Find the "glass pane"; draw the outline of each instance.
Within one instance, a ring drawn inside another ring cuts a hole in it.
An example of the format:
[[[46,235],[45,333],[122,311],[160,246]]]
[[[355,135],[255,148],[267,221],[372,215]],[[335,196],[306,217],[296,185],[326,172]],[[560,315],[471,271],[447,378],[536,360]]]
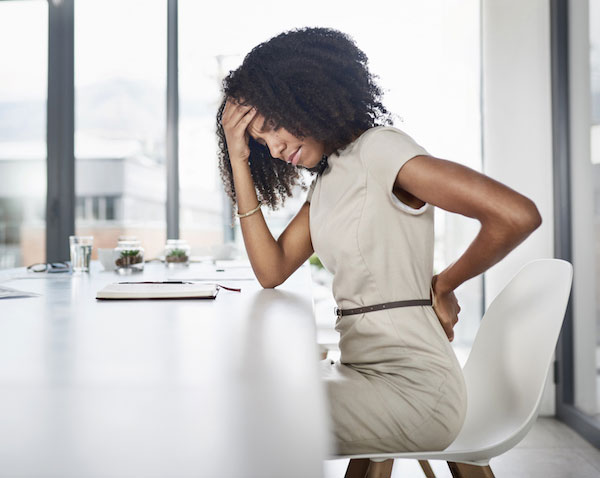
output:
[[[162,252],[166,238],[166,171],[165,167],[166,119],[166,24],[167,5],[165,0],[80,0],[75,3],[75,100],[76,128],[75,139],[76,161],[76,233],[95,236],[94,255],[97,247],[115,247],[120,235],[135,235],[145,248],[146,258],[154,258]]]
[[[215,131],[215,116],[219,99],[220,80],[226,71],[237,66],[238,55],[226,56],[219,54],[220,49],[213,46],[205,36],[205,28],[199,29],[194,21],[186,20],[190,3],[180,3],[179,30],[179,67],[180,91],[179,150],[180,210],[180,226],[181,236],[193,246],[196,253],[202,255],[209,255],[214,247],[224,242],[224,227],[228,221],[223,215],[226,202],[221,186],[216,158],[217,146]],[[193,2],[194,13],[199,5]],[[199,51],[198,45],[202,45],[203,51]]]
[[[45,261],[46,157],[46,126],[48,14],[47,1],[0,1],[0,93],[0,269],[25,265]]]
[[[600,242],[600,0],[590,0],[589,4],[590,58],[591,117],[591,158],[593,173],[594,218],[593,218],[595,242],[595,270],[596,282],[595,307],[596,331],[596,399],[595,415],[600,420],[600,288],[600,250],[598,246]]]
[[[570,36],[570,79],[571,87],[570,98],[573,104],[571,111],[571,155],[570,159],[571,177],[571,188],[572,258],[574,266],[573,289],[571,295],[572,317],[572,351],[573,363],[572,378],[573,390],[566,390],[565,402],[574,406],[580,413],[579,417],[593,418],[586,432],[590,434],[593,427],[600,432],[600,247],[600,21],[600,0],[590,0],[586,2],[574,2],[570,11],[571,24],[578,25],[589,19],[589,24],[580,29],[574,29],[575,34]]]
[[[179,0],[180,93],[181,100],[180,163],[182,191],[182,228],[184,235],[191,235],[192,228],[208,227],[206,242],[214,242],[219,237],[216,228],[222,202],[208,199],[223,190],[217,175],[214,119],[220,96],[220,82],[224,75],[239,65],[246,54],[259,43],[285,30],[306,25],[332,27],[350,34],[369,58],[371,71],[380,77],[379,82],[386,92],[384,103],[398,115],[396,125],[410,134],[433,155],[462,163],[481,171],[480,136],[479,1],[447,2],[443,0],[424,2],[395,2],[387,4],[385,15],[378,9],[364,9],[364,1],[346,1],[342,12],[336,2],[305,0],[300,9],[293,3],[279,2],[276,7],[269,0],[220,2],[207,7],[192,0]],[[476,235],[479,226],[476,221],[438,211],[436,217],[436,245],[435,268],[440,271],[458,257]],[[456,291],[462,308],[461,319],[456,328],[455,347],[470,347],[481,316],[482,306],[481,279],[473,279]],[[267,218],[275,237],[303,204],[305,193],[299,192],[286,208]],[[327,320],[332,320],[330,296],[324,293],[325,298],[317,308]],[[327,282],[327,275],[319,272],[322,282]],[[198,18],[206,19],[199,29]],[[238,247],[243,248],[238,232]],[[215,20],[227,17],[226,23]]]

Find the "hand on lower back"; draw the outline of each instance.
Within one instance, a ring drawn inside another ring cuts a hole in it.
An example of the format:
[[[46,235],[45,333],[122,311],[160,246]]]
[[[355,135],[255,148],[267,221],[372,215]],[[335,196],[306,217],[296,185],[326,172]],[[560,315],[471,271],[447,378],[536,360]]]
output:
[[[458,321],[458,314],[461,309],[456,297],[453,291],[445,292],[436,291],[436,283],[439,275],[435,275],[432,279],[432,284],[433,294],[432,298],[433,302],[433,308],[449,340],[452,341],[454,337],[453,328]]]

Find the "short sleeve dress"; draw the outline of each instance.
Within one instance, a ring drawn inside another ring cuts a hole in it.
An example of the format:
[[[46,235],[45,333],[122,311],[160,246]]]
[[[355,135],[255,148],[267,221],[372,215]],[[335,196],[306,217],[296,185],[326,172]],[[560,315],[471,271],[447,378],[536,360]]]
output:
[[[466,391],[462,370],[432,306],[411,306],[340,317],[335,324],[340,336],[340,362],[322,361],[322,375],[327,387],[336,453],[343,454],[444,449],[453,441],[463,424],[466,410]],[[429,299],[433,272],[434,224],[434,207],[427,203],[417,210],[400,201],[392,192],[396,176],[403,165],[413,157],[429,153],[405,133],[394,127],[380,126],[370,129],[338,153],[329,157],[327,168],[313,181],[307,197],[310,207],[310,233],[314,250],[327,270],[333,274],[333,294],[339,308],[344,309],[402,300]]]

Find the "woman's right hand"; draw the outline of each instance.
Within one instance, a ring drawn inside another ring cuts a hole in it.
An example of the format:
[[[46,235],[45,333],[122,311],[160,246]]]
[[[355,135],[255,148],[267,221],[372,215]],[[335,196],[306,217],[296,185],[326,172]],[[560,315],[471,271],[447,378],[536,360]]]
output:
[[[432,294],[433,308],[450,342],[454,340],[454,333],[453,328],[459,320],[458,315],[461,309],[453,290],[445,290],[442,284],[440,287],[440,275],[434,275],[432,279]]]
[[[226,102],[222,117],[222,125],[224,130],[229,156],[231,163],[247,163],[250,154],[250,150],[248,145],[249,137],[247,130],[248,126],[257,113],[256,109],[249,105],[243,105],[236,100],[230,97]]]

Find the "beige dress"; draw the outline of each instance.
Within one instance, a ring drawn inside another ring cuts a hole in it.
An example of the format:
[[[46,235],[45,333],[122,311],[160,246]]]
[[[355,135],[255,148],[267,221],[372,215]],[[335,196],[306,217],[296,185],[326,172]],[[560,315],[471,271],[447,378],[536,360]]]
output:
[[[322,361],[322,375],[327,387],[336,452],[340,454],[444,449],[453,441],[463,424],[466,407],[466,392],[462,370],[432,306],[414,306],[341,317],[336,321],[336,329],[340,334],[341,362]],[[428,153],[405,133],[393,127],[376,127],[367,131],[338,154],[329,157],[327,168],[311,185],[307,199],[310,203],[310,230],[313,247],[326,269],[333,274],[333,293],[338,306],[343,309],[401,300],[429,298],[433,271],[434,207],[428,204],[416,210],[401,202],[391,191],[399,169],[414,156]]]

